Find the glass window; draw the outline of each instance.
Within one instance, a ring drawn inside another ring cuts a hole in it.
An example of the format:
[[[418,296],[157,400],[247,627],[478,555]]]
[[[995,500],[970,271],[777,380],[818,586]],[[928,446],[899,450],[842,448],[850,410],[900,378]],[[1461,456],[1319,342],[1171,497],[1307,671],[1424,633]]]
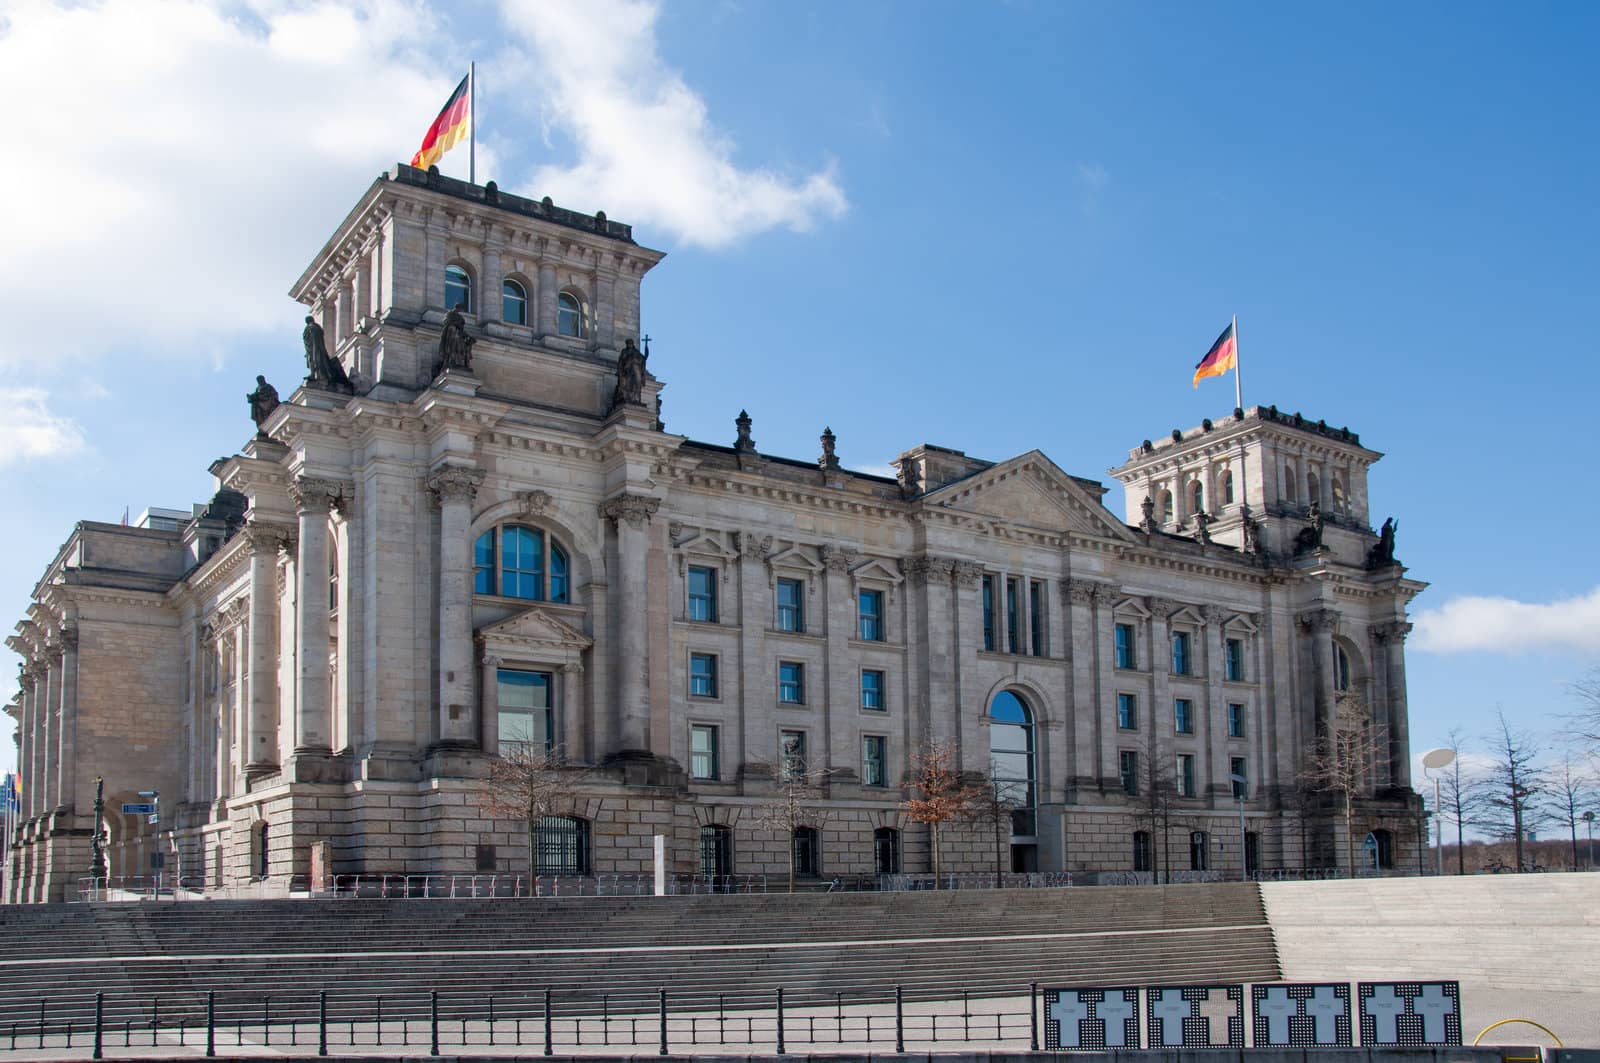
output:
[[[1224,471],[1221,478],[1221,489],[1222,501],[1225,506],[1234,503],[1234,487],[1233,474],[1229,471]]]
[[[884,736],[866,735],[863,739],[863,768],[862,773],[863,785],[871,787],[883,787],[887,785],[887,740]]]
[[[1298,501],[1296,478],[1292,467],[1285,465],[1283,472],[1284,484],[1284,495],[1287,500],[1291,502]]]
[[[497,669],[498,741],[503,752],[546,752],[554,748],[552,690],[553,682],[551,673],[505,669]]]
[[[1121,785],[1125,793],[1133,795],[1139,793],[1138,778],[1138,755],[1137,751],[1124,750],[1119,752],[1119,772]]]
[[[804,585],[800,580],[790,579],[780,579],[776,581],[777,623],[778,630],[788,632],[804,632],[803,606],[804,602]]]
[[[525,290],[519,282],[507,279],[502,283],[502,317],[507,324],[527,325],[527,298]]]
[[[1158,519],[1164,523],[1170,521],[1174,514],[1173,495],[1170,490],[1162,490],[1158,510]]]
[[[471,282],[469,274],[462,266],[450,265],[445,268],[445,305],[448,310],[461,306],[463,313],[473,313],[474,309],[471,297]]]
[[[1190,675],[1192,666],[1190,634],[1176,631],[1172,633],[1172,672],[1181,675]]]
[[[796,877],[813,878],[819,877],[821,872],[819,832],[814,828],[802,826],[795,829],[793,833],[793,870]]]
[[[1333,476],[1331,483],[1332,496],[1334,507],[1339,511],[1344,511],[1347,507],[1347,497],[1343,481],[1337,476]]]
[[[861,590],[858,594],[858,626],[860,639],[867,641],[884,641],[883,614],[883,592],[878,590]]]
[[[718,748],[718,728],[710,725],[692,725],[691,730],[691,777],[698,780],[714,780],[719,777]]]
[[[1349,657],[1342,647],[1335,645],[1333,649],[1334,661],[1334,686],[1336,691],[1344,692],[1350,690],[1351,680],[1351,667]]]
[[[586,332],[585,317],[582,304],[575,294],[563,292],[558,295],[558,310],[557,319],[558,331],[560,335],[577,338],[585,338]]]
[[[780,733],[780,781],[788,782],[803,781],[808,773],[806,754],[806,736],[803,731],[785,730]]]
[[[1225,641],[1225,678],[1229,681],[1244,681],[1244,649],[1243,640],[1231,638]]]
[[[990,707],[990,775],[1000,794],[1017,806],[1013,813],[1013,835],[1032,836],[1035,801],[1035,778],[1033,721],[1030,710],[1014,692],[1003,691],[995,696]]]
[[[1032,656],[1041,657],[1046,656],[1044,598],[1043,583],[1035,580],[1029,583],[1030,651]]]
[[[982,600],[984,650],[992,652],[996,650],[995,623],[994,578],[985,574],[982,578],[981,596]]]
[[[474,545],[474,592],[533,600],[547,600],[562,603],[569,601],[569,565],[567,552],[543,532],[520,525],[504,525],[481,533]],[[548,586],[545,577],[547,567],[549,575]]]
[[[1208,842],[1208,834],[1203,831],[1195,831],[1190,833],[1190,856],[1191,870],[1198,871],[1205,871],[1209,869]]]
[[[717,656],[712,654],[690,654],[690,695],[696,697],[714,698],[718,696],[717,679]]]
[[[802,663],[784,661],[779,663],[779,702],[790,704],[800,704],[804,702],[804,667]]]
[[[474,547],[474,594],[495,594],[494,540],[495,534],[492,529],[483,533],[477,540]]]
[[[1244,738],[1244,721],[1245,705],[1238,703],[1229,703],[1228,708],[1228,738]]]
[[[534,833],[535,874],[583,875],[588,873],[589,851],[589,825],[587,821],[568,816],[546,816],[541,818]]]
[[[1230,774],[1241,779],[1247,779],[1246,770],[1246,759],[1242,757],[1231,757],[1230,762]],[[1242,800],[1246,799],[1247,782],[1232,781],[1232,795],[1235,800]]]
[[[1006,578],[1006,589],[1007,651],[1012,654],[1019,654],[1021,634],[1019,627],[1018,600],[1018,581],[1014,578]]]
[[[1137,872],[1148,872],[1152,870],[1151,863],[1151,837],[1149,832],[1140,830],[1133,833],[1133,870]]]
[[[700,870],[703,875],[714,879],[733,874],[732,847],[732,831],[728,826],[717,824],[709,824],[702,827],[700,832],[701,850]]]
[[[522,526],[509,525],[500,529],[500,589],[503,596],[537,600],[542,598],[543,572],[543,536],[538,532]]]
[[[1188,699],[1175,699],[1174,706],[1175,730],[1179,733],[1193,733],[1193,722],[1192,701]]]
[[[1115,625],[1115,657],[1116,667],[1120,669],[1137,669],[1135,634],[1133,625],[1120,623]]]
[[[900,851],[900,834],[895,828],[881,827],[874,830],[874,857],[875,873],[880,875],[889,874],[899,874],[901,866]]]
[[[1117,704],[1118,728],[1126,730],[1133,730],[1137,728],[1137,695],[1126,693],[1118,693],[1117,698]]]
[[[688,619],[694,621],[717,622],[717,598],[716,569],[691,565],[688,570]]]
[[[1182,753],[1177,755],[1177,777],[1178,797],[1196,797],[1194,755]]]
[[[1204,490],[1202,482],[1197,480],[1191,483],[1190,491],[1191,511],[1197,513],[1204,511]]]
[[[1315,472],[1309,472],[1306,474],[1307,496],[1307,502],[1320,502],[1320,480],[1318,476]]]
[[[863,670],[861,674],[861,709],[872,711],[885,711],[884,694],[884,672],[880,670]]]

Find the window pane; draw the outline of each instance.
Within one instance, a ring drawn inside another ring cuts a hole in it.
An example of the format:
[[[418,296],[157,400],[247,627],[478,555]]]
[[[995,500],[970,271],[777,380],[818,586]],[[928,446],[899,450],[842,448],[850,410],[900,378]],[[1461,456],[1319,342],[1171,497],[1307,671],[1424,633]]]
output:
[[[805,733],[797,731],[783,731],[780,737],[780,776],[782,781],[799,781],[807,774]]]
[[[714,622],[717,620],[715,569],[703,567],[690,567],[688,571],[688,618],[695,621]]]
[[[713,726],[698,726],[691,727],[691,774],[696,779],[713,780],[718,777],[718,756],[717,729]]]
[[[1020,633],[1018,623],[1018,581],[1013,578],[1007,578],[1006,583],[1007,651],[1013,654],[1020,653]]]
[[[535,600],[542,599],[543,537],[541,533],[519,525],[509,525],[500,529],[501,594],[506,596]]]
[[[882,617],[882,592],[874,590],[863,590],[858,594],[859,638],[868,641],[879,641],[883,640]]]
[[[1116,667],[1123,669],[1132,669],[1136,667],[1134,632],[1132,625],[1118,623],[1115,627],[1115,645]]]
[[[690,692],[692,696],[703,697],[717,697],[717,658],[712,654],[692,654],[690,658]]]
[[[882,671],[872,670],[863,670],[862,675],[862,709],[880,711],[884,709],[883,695],[884,675]]]
[[[581,339],[585,335],[582,307],[578,299],[570,293],[562,292],[558,297],[558,332],[562,335]]]
[[[564,550],[552,541],[550,545],[550,600],[554,602],[565,603],[569,600],[568,558]]]
[[[1131,730],[1137,728],[1137,707],[1136,696],[1131,694],[1118,694],[1118,728]]]
[[[471,298],[469,275],[461,266],[452,265],[445,268],[445,305],[448,310],[460,305],[464,308],[462,312],[471,313],[474,309]]]
[[[1174,704],[1175,730],[1181,733],[1191,733],[1193,729],[1192,710],[1192,702],[1187,699],[1177,699]]]
[[[1041,657],[1046,655],[1044,623],[1043,584],[1038,581],[1031,581],[1029,587],[1030,645],[1031,656]]]
[[[503,284],[503,318],[505,322],[517,325],[527,325],[527,301],[525,292],[520,284],[512,280],[506,280]]]
[[[553,747],[553,718],[551,698],[552,678],[549,673],[499,669],[497,673],[497,689],[499,740],[502,745],[524,745],[537,750],[547,750]]]
[[[483,594],[495,594],[494,569],[494,533],[492,529],[485,532],[476,540],[474,548],[474,593]]]
[[[803,585],[799,580],[779,579],[776,586],[777,610],[777,626],[780,631],[799,632],[804,631],[803,614]]]
[[[1241,640],[1235,639],[1228,639],[1225,644],[1226,650],[1226,678],[1230,681],[1241,681],[1243,677],[1243,644]]]
[[[863,785],[877,787],[885,786],[887,781],[886,762],[886,739],[881,736],[863,736]]]
[[[779,662],[779,701],[786,703],[801,703],[804,699],[804,672],[802,664],[794,662]]]
[[[991,652],[996,649],[995,624],[994,578],[986,575],[982,577],[982,585],[981,589],[984,649]]]
[[[1231,702],[1228,707],[1228,731],[1229,737],[1235,738],[1244,737],[1244,705]]]

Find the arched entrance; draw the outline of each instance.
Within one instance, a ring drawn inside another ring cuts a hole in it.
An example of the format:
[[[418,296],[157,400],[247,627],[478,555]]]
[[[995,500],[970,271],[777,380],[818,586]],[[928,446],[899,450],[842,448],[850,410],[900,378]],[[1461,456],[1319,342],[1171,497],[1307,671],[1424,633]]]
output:
[[[999,796],[1013,806],[1011,817],[1010,862],[1012,871],[1029,872],[1037,869],[1035,738],[1033,714],[1021,697],[1011,691],[1000,691],[990,704],[990,776]]]

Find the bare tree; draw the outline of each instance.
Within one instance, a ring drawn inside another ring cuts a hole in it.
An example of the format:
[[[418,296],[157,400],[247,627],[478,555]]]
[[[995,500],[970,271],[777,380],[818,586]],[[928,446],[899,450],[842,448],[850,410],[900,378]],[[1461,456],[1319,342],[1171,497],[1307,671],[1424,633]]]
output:
[[[908,787],[912,794],[901,802],[901,809],[911,821],[930,825],[931,850],[934,885],[937,890],[942,869],[941,838],[943,825],[956,820],[972,818],[975,803],[981,798],[984,787],[970,784],[955,767],[955,749],[947,744],[931,744],[913,757]]]
[[[502,742],[500,753],[489,761],[489,786],[482,803],[487,814],[495,818],[520,820],[526,825],[530,876],[538,871],[537,837],[539,825],[546,817],[573,814],[580,785],[589,778],[590,768],[570,762],[559,747],[547,749],[537,744]]]
[[[1472,784],[1472,780],[1464,774],[1463,759],[1465,734],[1460,727],[1453,727],[1447,734],[1447,747],[1456,755],[1440,780],[1440,808],[1435,813],[1446,813],[1455,822],[1457,837],[1458,875],[1465,875],[1464,823],[1475,820],[1480,811],[1480,795]]]
[[[1140,785],[1135,821],[1147,829],[1153,841],[1159,840],[1159,848],[1152,844],[1152,879],[1158,883],[1171,881],[1170,852],[1169,846],[1173,820],[1179,813],[1179,802],[1183,796],[1180,789],[1175,760],[1161,757],[1158,742],[1146,735],[1139,752],[1145,762],[1142,771],[1136,774]]]
[[[1330,731],[1318,737],[1312,752],[1306,757],[1300,776],[1301,783],[1309,792],[1335,795],[1342,807],[1346,863],[1353,876],[1356,867],[1354,851],[1353,799],[1370,788],[1371,772],[1380,758],[1387,755],[1387,738],[1379,724],[1371,717],[1362,699],[1355,694],[1345,693],[1338,696]]]
[[[1026,784],[1016,780],[1002,780],[997,777],[995,764],[991,762],[989,776],[976,788],[977,792],[971,803],[970,815],[992,828],[995,847],[995,887],[1000,888],[1003,884],[1006,844],[1013,831],[1013,812],[1026,807]]]
[[[787,891],[795,892],[797,858],[795,840],[797,831],[805,826],[820,832],[832,816],[832,810],[822,798],[819,789],[828,776],[834,773],[832,769],[811,769],[802,762],[787,758],[780,770],[778,783],[771,802],[760,806],[754,819],[760,828],[779,834],[787,845]]]
[[[1600,753],[1600,667],[1596,667],[1585,676],[1571,685],[1569,689],[1578,706],[1566,715],[1567,733],[1588,747],[1591,753]]]
[[[1571,845],[1571,866],[1575,871],[1579,867],[1578,844],[1578,824],[1583,821],[1583,814],[1594,798],[1593,781],[1583,773],[1581,766],[1574,765],[1570,752],[1551,773],[1547,809],[1557,821],[1569,828]]]
[[[1536,826],[1541,817],[1540,800],[1546,789],[1544,770],[1536,764],[1540,748],[1527,731],[1511,728],[1502,708],[1497,707],[1497,729],[1486,738],[1494,762],[1480,789],[1484,808],[1478,822],[1487,829],[1514,842],[1517,871],[1526,870],[1524,841],[1527,832]]]

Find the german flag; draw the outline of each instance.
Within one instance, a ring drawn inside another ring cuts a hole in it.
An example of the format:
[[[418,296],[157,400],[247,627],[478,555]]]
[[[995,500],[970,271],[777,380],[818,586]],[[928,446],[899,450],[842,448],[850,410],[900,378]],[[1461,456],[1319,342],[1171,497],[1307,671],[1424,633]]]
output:
[[[1236,368],[1237,356],[1235,325],[1231,322],[1196,366],[1192,384],[1197,388],[1200,380],[1207,377],[1218,376]]]
[[[431,167],[451,148],[468,135],[471,120],[470,105],[469,76],[463,78],[426,132],[420,147],[411,161],[412,166],[423,169]]]

